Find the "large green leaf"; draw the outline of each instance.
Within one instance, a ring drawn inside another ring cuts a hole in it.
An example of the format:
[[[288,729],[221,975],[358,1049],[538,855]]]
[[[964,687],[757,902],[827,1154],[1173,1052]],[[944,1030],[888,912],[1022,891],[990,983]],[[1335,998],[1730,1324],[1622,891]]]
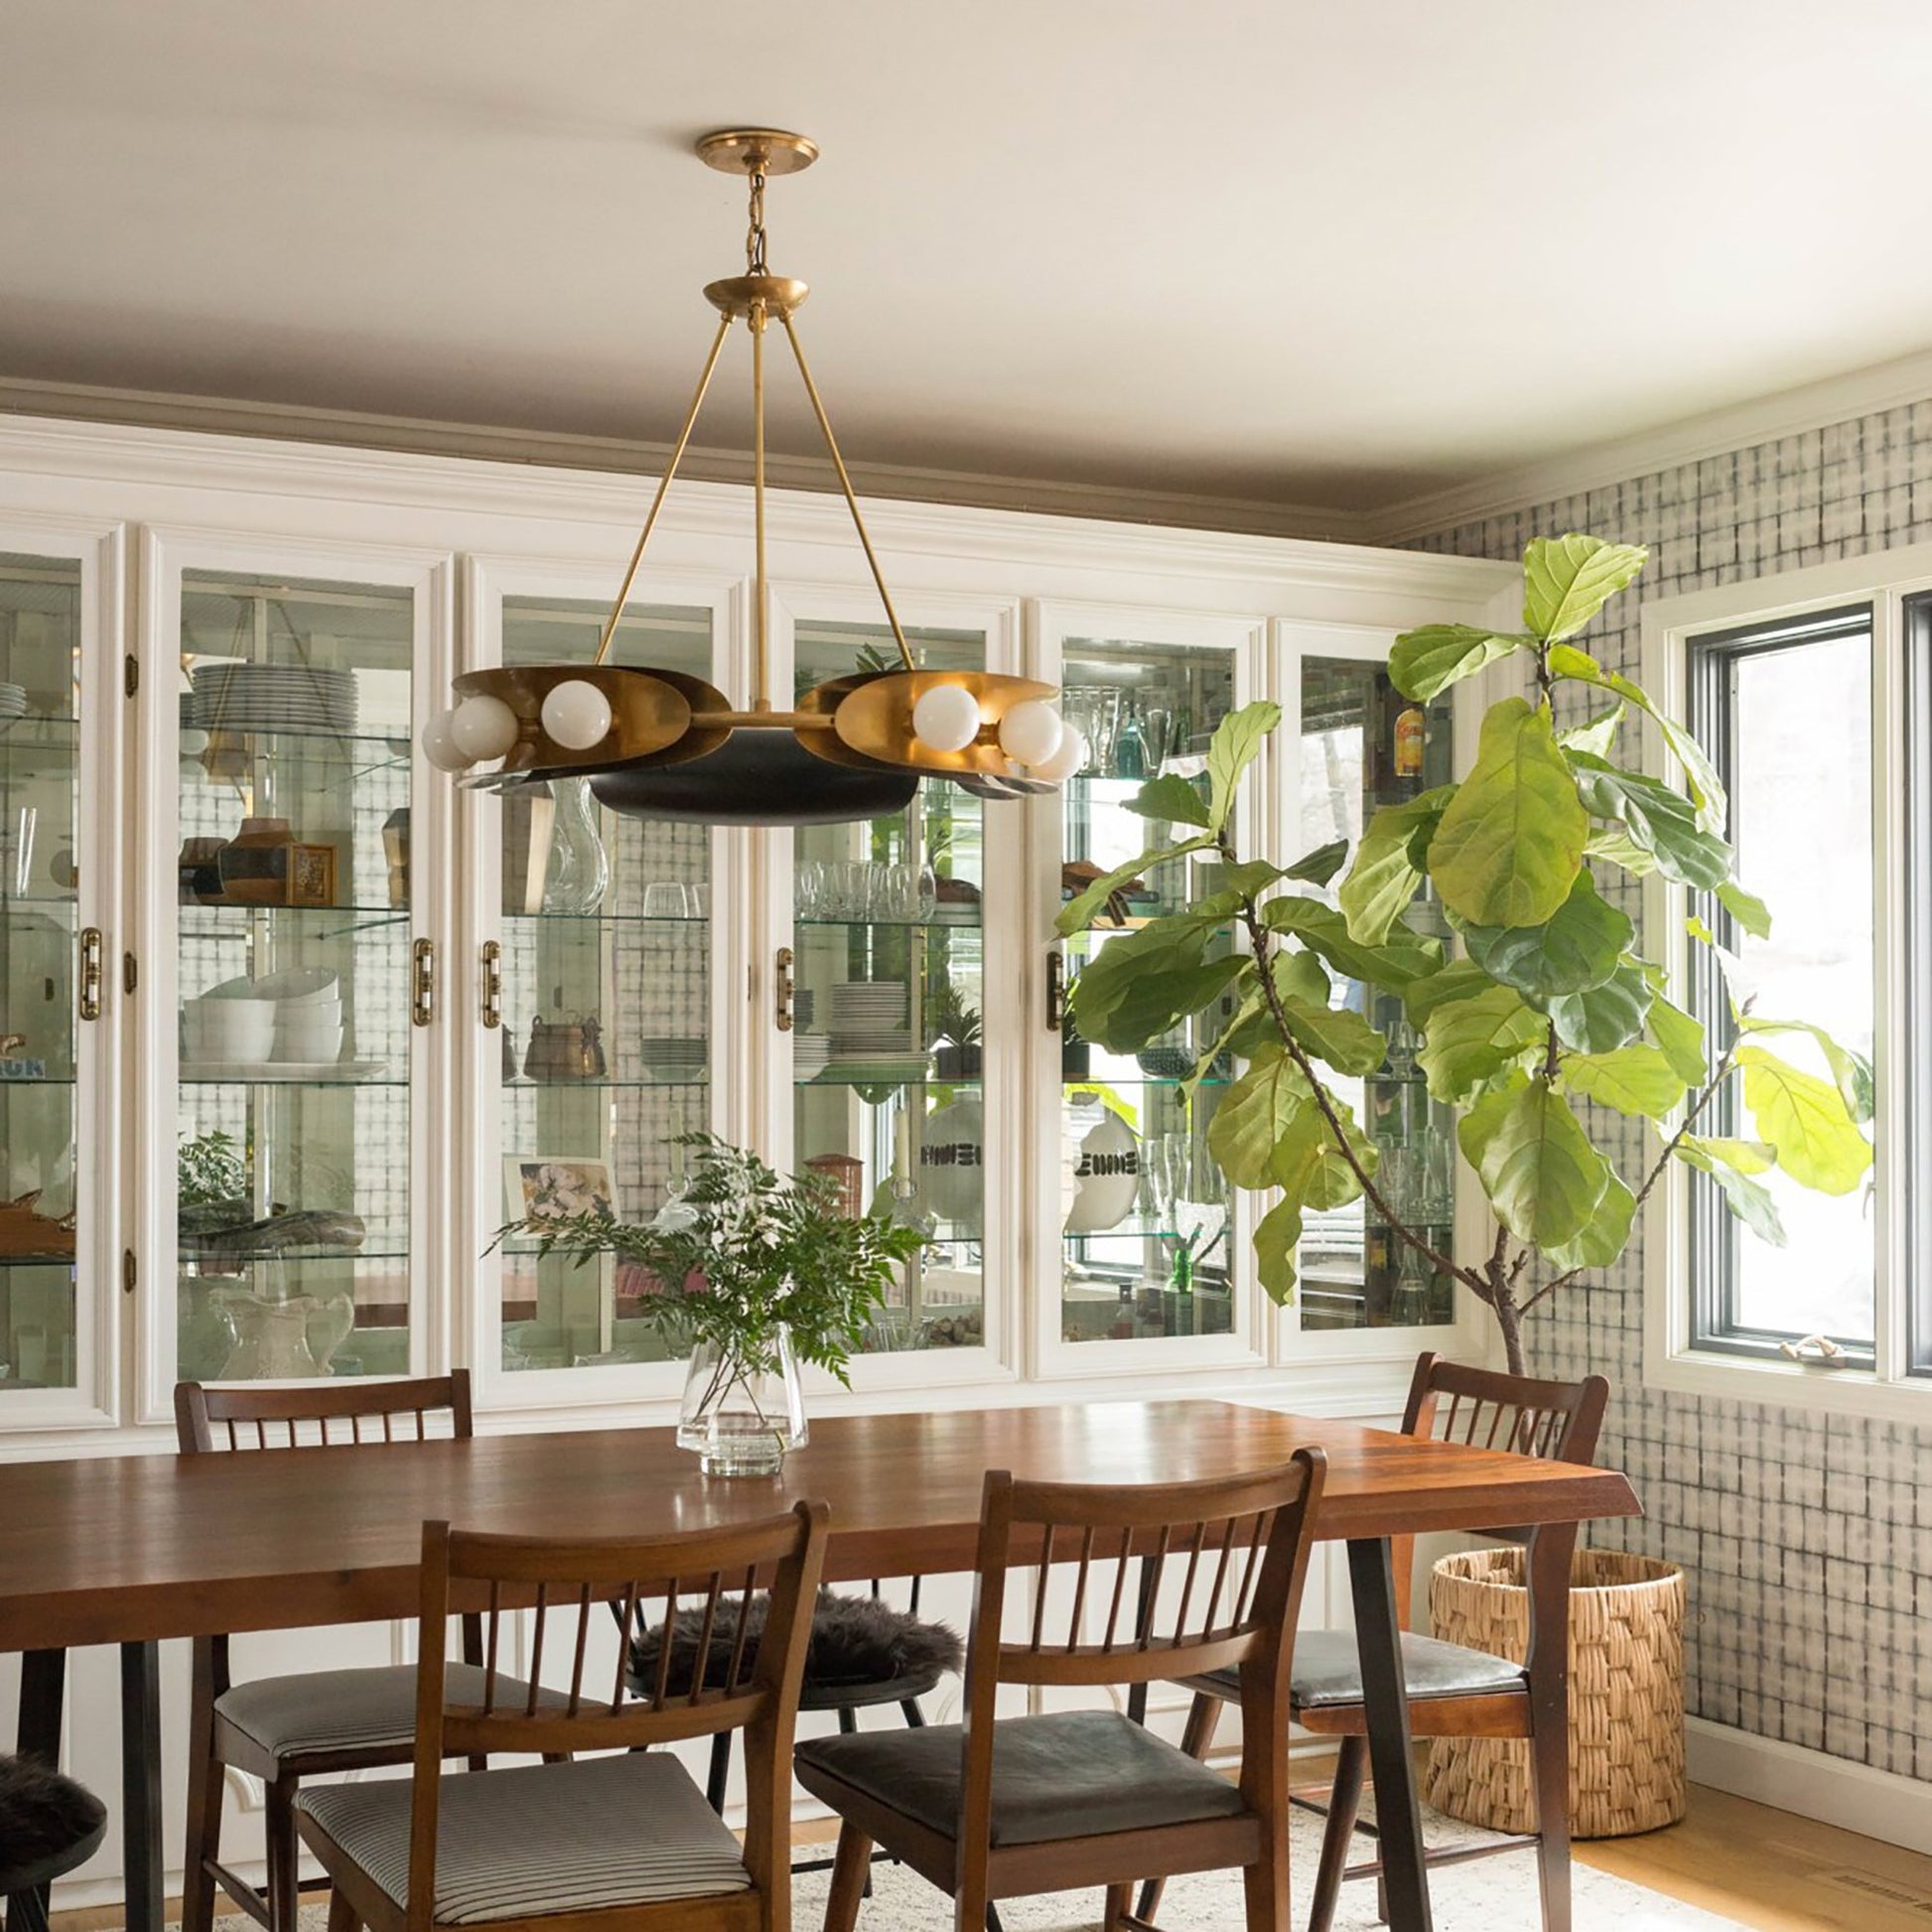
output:
[[[1429,872],[1447,908],[1470,923],[1495,926],[1536,925],[1552,917],[1565,900],[1581,867],[1589,825],[1568,762],[1556,745],[1548,713],[1514,697],[1493,706],[1482,725],[1477,760],[1444,813],[1429,849]]]
[[[1593,816],[1621,823],[1634,845],[1650,855],[1666,877],[1701,890],[1722,890],[1729,884],[1732,852],[1723,839],[1701,827],[1697,805],[1671,786],[1644,774],[1624,771],[1586,752],[1573,752],[1570,759],[1581,799]]]
[[[1322,886],[1330,882],[1346,860],[1348,849],[1348,840],[1342,839],[1329,842],[1311,851],[1282,871],[1282,878]]]
[[[1316,1113],[1308,1081],[1283,1053],[1252,1066],[1227,1089],[1207,1128],[1208,1149],[1229,1180],[1239,1187],[1260,1188],[1274,1183],[1273,1168],[1278,1147],[1303,1112]]]
[[[1481,968],[1469,960],[1455,960],[1447,964],[1435,973],[1412,982],[1403,989],[1405,1012],[1410,1025],[1420,1030],[1426,1030],[1439,1007],[1455,1002],[1476,998],[1490,990],[1495,984]]]
[[[1674,1070],[1688,1085],[1702,1083],[1709,1069],[1705,1027],[1701,1022],[1660,996],[1654,996],[1645,1021],[1651,1037],[1662,1051]]]
[[[1358,1197],[1362,1190],[1360,1177],[1336,1144],[1333,1132],[1318,1106],[1311,1103],[1288,1123],[1277,1145],[1269,1170],[1269,1180],[1286,1194],[1311,1207],[1326,1209],[1344,1205]],[[1377,1152],[1361,1133],[1350,1111],[1331,1096],[1329,1101],[1344,1129],[1350,1148],[1365,1171],[1372,1174],[1377,1167]]]
[[[1132,860],[1111,870],[1079,893],[1060,909],[1055,919],[1055,929],[1061,936],[1069,936],[1087,929],[1113,893],[1158,863],[1211,847],[1214,842],[1207,838],[1185,840],[1178,844],[1151,847]]]
[[[1265,1214],[1255,1229],[1254,1240],[1258,1276],[1264,1290],[1277,1305],[1286,1306],[1292,1302],[1297,1281],[1297,1258],[1305,1218],[1302,1201],[1284,1196]]]
[[[1555,1025],[1561,1044],[1577,1052],[1604,1053],[1624,1045],[1639,1036],[1653,1001],[1653,992],[1637,966],[1626,959],[1606,983],[1578,994],[1561,996],[1547,1002],[1546,1013]]]
[[[1441,942],[1424,938],[1399,924],[1384,944],[1364,945],[1352,940],[1341,912],[1311,897],[1285,896],[1270,900],[1264,910],[1264,922],[1276,933],[1293,935],[1345,977],[1363,980],[1394,991],[1439,970],[1443,956]]]
[[[1113,1051],[1137,1051],[1213,1002],[1244,968],[1244,955],[1229,953],[1206,959],[1206,948],[1218,931],[1219,919],[1212,915],[1173,916],[1122,934],[1108,941],[1079,973],[1067,1002],[1080,1035]]]
[[[1545,1048],[1547,1023],[1510,988],[1492,985],[1485,993],[1437,1006],[1430,1020],[1417,1061],[1424,1071],[1431,1096],[1454,1105],[1468,1101],[1498,1077]]]
[[[1350,937],[1373,946],[1385,941],[1392,925],[1413,899],[1425,876],[1428,846],[1455,787],[1438,787],[1409,801],[1380,808],[1372,817],[1357,846],[1355,860],[1337,895]]]
[[[1659,1047],[1641,1041],[1600,1054],[1575,1054],[1565,1058],[1562,1067],[1566,1089],[1627,1115],[1654,1120],[1661,1119],[1684,1098],[1687,1082],[1673,1067],[1669,1057]]]
[[[1713,1159],[1744,1174],[1753,1175],[1768,1172],[1776,1166],[1775,1150],[1763,1143],[1719,1137],[1687,1137],[1683,1145],[1695,1145]]]
[[[1284,998],[1281,1008],[1289,1030],[1303,1049],[1346,1076],[1362,1076],[1376,1071],[1385,1063],[1387,1040],[1358,1012]]]
[[[1206,762],[1210,786],[1209,826],[1217,835],[1229,821],[1239,780],[1258,756],[1265,739],[1281,721],[1281,707],[1271,701],[1258,701],[1239,708],[1222,719],[1210,742]]]
[[[1699,1140],[1692,1136],[1677,1144],[1675,1156],[1686,1165],[1710,1176],[1720,1190],[1731,1214],[1770,1246],[1785,1247],[1787,1238],[1775,1200],[1768,1188],[1728,1160],[1721,1150],[1748,1144]]]
[[[1389,675],[1399,692],[1419,702],[1427,702],[1451,685],[1476,673],[1489,663],[1532,646],[1536,640],[1527,636],[1492,633],[1484,628],[1454,623],[1425,625],[1397,636],[1389,655]]]
[[[1610,979],[1635,931],[1629,918],[1601,897],[1587,867],[1579,871],[1566,901],[1548,921],[1533,926],[1465,926],[1462,936],[1470,957],[1494,979],[1528,996],[1544,999],[1586,991]]]
[[[1780,1166],[1801,1185],[1838,1196],[1854,1190],[1872,1163],[1871,1149],[1835,1085],[1790,1066],[1760,1046],[1738,1047],[1733,1059],[1743,1072],[1743,1097],[1760,1139],[1775,1149]]]
[[[1569,1242],[1583,1230],[1607,1189],[1612,1170],[1587,1138],[1565,1099],[1538,1078],[1517,1088],[1498,1091],[1478,1100],[1458,1124],[1458,1146],[1479,1176],[1492,1209],[1518,1239],[1543,1250]]]
[[[1691,733],[1662,711],[1639,685],[1618,673],[1606,671],[1588,653],[1572,645],[1558,644],[1548,652],[1548,665],[1555,675],[1590,684],[1637,706],[1654,720],[1662,736],[1685,769],[1689,790],[1698,810],[1698,825],[1704,830],[1722,836],[1727,812],[1727,796],[1714,766]]]
[[[1739,1012],[1734,1019],[1739,1034],[1767,1035],[1795,1033],[1812,1038],[1818,1044],[1854,1122],[1868,1123],[1873,1116],[1875,1095],[1873,1070],[1869,1061],[1852,1049],[1845,1047],[1824,1030],[1811,1023],[1770,1019]]]
[[[1716,889],[1719,899],[1742,928],[1751,936],[1761,940],[1769,939],[1772,927],[1771,916],[1765,902],[1758,897],[1749,893],[1733,881],[1719,883]]]
[[[1558,733],[1558,743],[1567,751],[1584,753],[1607,759],[1626,710],[1624,703],[1620,702],[1589,720],[1586,724]]]
[[[1525,588],[1524,626],[1547,642],[1564,638],[1583,628],[1607,601],[1635,578],[1648,559],[1645,547],[1617,544],[1576,532],[1558,537],[1533,539],[1527,546],[1524,559]]]
[[[1204,828],[1209,825],[1209,805],[1195,782],[1176,773],[1168,773],[1147,781],[1135,796],[1123,802],[1126,810],[1148,819],[1189,824]]]
[[[1634,877],[1644,877],[1657,870],[1655,855],[1638,846],[1621,824],[1611,823],[1593,828],[1586,844],[1586,861],[1599,861],[1614,865]]]
[[[1609,1267],[1620,1257],[1628,1241],[1635,1212],[1635,1198],[1629,1187],[1612,1172],[1603,1193],[1582,1229],[1571,1241],[1543,1247],[1543,1261],[1559,1275],[1577,1270]]]

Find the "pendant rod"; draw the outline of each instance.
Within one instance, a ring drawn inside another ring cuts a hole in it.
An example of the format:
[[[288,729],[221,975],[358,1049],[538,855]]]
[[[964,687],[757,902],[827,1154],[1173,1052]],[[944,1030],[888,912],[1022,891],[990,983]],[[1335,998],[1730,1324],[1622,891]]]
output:
[[[728,314],[723,317],[700,375],[692,401],[670,455],[603,631],[592,663],[604,663],[649,539],[672,481],[686,449],[734,319]]]
[[[861,545],[869,565],[905,670],[915,670],[917,665],[902,630],[828,417],[808,365],[790,314],[781,311],[781,319],[808,397],[836,473]]]
[[[764,348],[766,309],[761,302],[753,305],[747,321],[753,336],[755,543],[755,601],[754,625],[756,669],[753,702],[755,711],[769,711],[768,597],[766,562]]]

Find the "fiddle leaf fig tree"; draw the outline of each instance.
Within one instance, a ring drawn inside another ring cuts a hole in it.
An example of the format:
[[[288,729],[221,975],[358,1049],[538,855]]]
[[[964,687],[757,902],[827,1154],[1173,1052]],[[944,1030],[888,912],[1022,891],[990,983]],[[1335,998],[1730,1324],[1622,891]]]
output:
[[[1767,1172],[1832,1195],[1856,1190],[1871,1165],[1872,1071],[1863,1059],[1802,1018],[1770,1018],[1734,1003],[1719,1037],[1665,995],[1666,977],[1606,886],[1652,873],[1717,899],[1746,933],[1768,936],[1769,911],[1735,881],[1723,782],[1697,742],[1635,682],[1600,665],[1575,638],[1643,568],[1645,550],[1574,533],[1528,546],[1521,631],[1433,623],[1398,637],[1388,659],[1394,687],[1421,704],[1498,661],[1521,660],[1529,693],[1495,702],[1482,722],[1474,762],[1456,781],[1376,811],[1352,853],[1331,844],[1285,868],[1241,856],[1231,832],[1240,785],[1282,713],[1254,703],[1226,717],[1213,739],[1203,784],[1169,774],[1149,781],[1129,807],[1170,833],[1062,908],[1060,933],[1085,930],[1112,891],[1158,864],[1200,854],[1209,888],[1195,902],[1108,940],[1079,975],[1068,1002],[1080,1035],[1110,1050],[1133,1053],[1191,1021],[1205,1045],[1186,1089],[1189,1100],[1222,1054],[1242,1063],[1207,1128],[1207,1148],[1232,1184],[1273,1196],[1255,1234],[1260,1280],[1278,1302],[1292,1298],[1304,1214],[1364,1198],[1374,1219],[1494,1311],[1511,1370],[1523,1371],[1522,1319],[1540,1302],[1622,1255],[1639,1208],[1675,1162],[1712,1179],[1728,1211],[1761,1240],[1784,1240]],[[1457,1109],[1456,1144],[1494,1218],[1478,1252],[1458,1258],[1395,1211],[1377,1183],[1377,1148],[1332,1083],[1379,1071],[1388,1041],[1355,1007],[1400,1012],[1422,1039],[1415,1059],[1431,1096]],[[1638,769],[1622,735],[1634,712],[1651,718],[1676,769],[1672,780]],[[1564,686],[1585,693],[1586,722],[1560,729],[1556,701]],[[1627,1117],[1648,1124],[1641,1163],[1629,1163]],[[1692,937],[1731,964],[1704,919],[1691,918]],[[1827,1078],[1785,1057],[1794,1039],[1825,1066]],[[1373,996],[1348,1003],[1351,980]]]

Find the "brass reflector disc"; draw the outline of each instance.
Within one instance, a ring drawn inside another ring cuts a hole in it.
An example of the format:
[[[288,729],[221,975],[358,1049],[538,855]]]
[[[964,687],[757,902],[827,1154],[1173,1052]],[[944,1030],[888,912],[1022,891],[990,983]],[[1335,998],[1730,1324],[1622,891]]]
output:
[[[1010,760],[997,742],[998,723],[1011,708],[1030,700],[1052,700],[1059,694],[1052,685],[1007,675],[985,672],[888,670],[846,689],[853,681],[837,679],[799,699],[801,709],[833,709],[837,737],[844,747],[868,759],[939,775],[978,773],[997,778],[1011,777]],[[960,752],[941,752],[916,739],[912,724],[912,707],[926,690],[945,685],[963,686],[978,699],[983,722],[980,738]],[[838,756],[828,749],[820,756]]]
[[[668,670],[575,663],[510,667],[466,673],[452,681],[457,700],[482,693],[502,699],[518,715],[520,734],[497,776],[539,770],[543,777],[580,775],[605,770],[642,758],[660,761],[701,757],[723,743],[730,730],[693,727],[693,711],[711,713],[729,708],[723,694],[703,679]],[[579,751],[557,745],[541,728],[542,699],[557,685],[574,681],[592,684],[607,696],[613,711],[613,727],[599,744]]]

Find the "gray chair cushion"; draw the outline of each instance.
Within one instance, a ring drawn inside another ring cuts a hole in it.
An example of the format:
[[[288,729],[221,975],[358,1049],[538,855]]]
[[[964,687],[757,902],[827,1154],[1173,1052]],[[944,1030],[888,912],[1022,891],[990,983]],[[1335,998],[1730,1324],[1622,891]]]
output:
[[[1407,1695],[1413,1700],[1478,1695],[1526,1688],[1524,1667],[1486,1653],[1412,1633],[1403,1633],[1402,1657]],[[1314,1630],[1297,1635],[1291,1678],[1291,1708],[1308,1710],[1355,1705],[1363,1702],[1362,1679],[1355,1633],[1338,1630]],[[1230,1700],[1238,1698],[1238,1673],[1231,1670],[1212,1674],[1206,1681]]]
[[[746,1890],[752,1885],[735,1836],[712,1811],[682,1765],[666,1752],[645,1752],[445,1776],[441,1782],[434,1916],[439,1924],[477,1924],[514,1917],[657,1902]],[[385,1779],[304,1790],[296,1802],[400,1908],[406,1902],[412,1782]]]
[[[317,1752],[394,1750],[404,1762],[413,1750],[418,1673],[412,1665],[313,1673],[261,1679],[235,1686],[216,1701],[215,1712],[264,1751],[277,1758]],[[447,1674],[451,1702],[482,1705],[485,1672],[475,1666],[450,1665]],[[499,1676],[496,1697],[497,1708],[520,1709],[527,1692],[523,1685]]]
[[[1244,1815],[1239,1789],[1118,1712],[1084,1711],[1003,1720],[995,1726],[991,1845],[1002,1848]],[[796,1768],[807,1789],[825,1798],[824,1780],[848,1787],[948,1838],[956,1835],[962,1800],[962,1731],[957,1725],[840,1734],[807,1740],[796,1747]]]

